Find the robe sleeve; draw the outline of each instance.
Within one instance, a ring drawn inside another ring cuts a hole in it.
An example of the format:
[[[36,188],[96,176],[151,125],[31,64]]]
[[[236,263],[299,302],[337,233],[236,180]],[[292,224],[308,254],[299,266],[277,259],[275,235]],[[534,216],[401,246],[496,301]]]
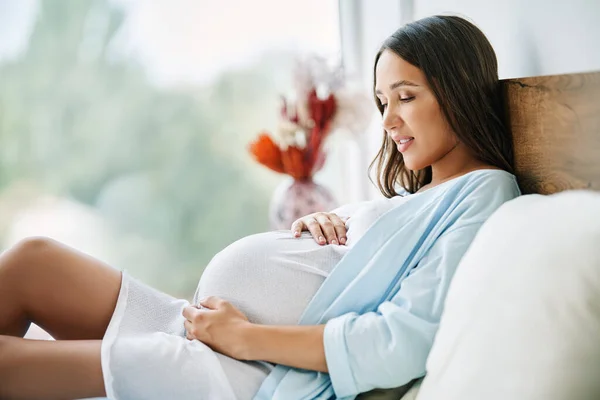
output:
[[[425,374],[426,359],[432,346],[442,313],[444,302],[450,282],[460,261],[474,238],[482,223],[472,223],[452,228],[440,236],[435,243],[402,283],[400,289],[392,299],[381,304],[376,311],[363,314],[349,313],[329,320],[326,324],[324,334],[324,346],[327,365],[335,393],[338,398],[353,397],[358,394],[376,388],[389,388],[401,386]]]

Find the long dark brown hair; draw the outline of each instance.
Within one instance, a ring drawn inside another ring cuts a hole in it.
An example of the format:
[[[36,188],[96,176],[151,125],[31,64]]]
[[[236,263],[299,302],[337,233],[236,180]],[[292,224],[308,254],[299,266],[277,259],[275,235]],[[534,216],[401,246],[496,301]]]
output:
[[[376,104],[382,115],[384,111],[381,103],[375,94],[375,70],[381,54],[386,50],[392,51],[406,61],[422,70],[439,104],[445,118],[461,143],[479,160],[512,173],[513,169],[513,152],[511,135],[504,123],[504,110],[498,77],[496,55],[491,45],[479,28],[462,18],[455,16],[433,16],[410,23],[397,30],[384,42],[375,59],[373,90]],[[384,130],[382,146],[369,168],[377,167],[377,185],[385,197],[392,197],[398,194],[396,190],[398,183],[412,194],[432,180],[431,165],[420,171],[409,170],[405,165],[402,155]]]

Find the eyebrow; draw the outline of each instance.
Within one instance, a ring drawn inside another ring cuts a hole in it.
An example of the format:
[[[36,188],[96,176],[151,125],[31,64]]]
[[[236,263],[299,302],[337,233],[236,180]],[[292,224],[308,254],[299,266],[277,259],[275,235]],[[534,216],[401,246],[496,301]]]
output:
[[[389,85],[390,90],[394,90],[402,86],[411,86],[415,87],[420,86],[410,81],[405,80],[401,80],[391,84]],[[376,94],[383,94],[381,91],[377,90],[376,89]]]

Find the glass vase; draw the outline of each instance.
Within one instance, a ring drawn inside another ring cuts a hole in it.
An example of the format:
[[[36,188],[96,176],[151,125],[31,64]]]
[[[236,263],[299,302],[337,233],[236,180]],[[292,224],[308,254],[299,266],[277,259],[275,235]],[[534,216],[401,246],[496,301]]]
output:
[[[293,222],[302,217],[315,212],[329,212],[338,206],[334,197],[326,187],[311,180],[295,180],[292,178],[288,178],[279,185],[274,192],[270,204],[269,211],[270,227],[274,230],[289,230]]]

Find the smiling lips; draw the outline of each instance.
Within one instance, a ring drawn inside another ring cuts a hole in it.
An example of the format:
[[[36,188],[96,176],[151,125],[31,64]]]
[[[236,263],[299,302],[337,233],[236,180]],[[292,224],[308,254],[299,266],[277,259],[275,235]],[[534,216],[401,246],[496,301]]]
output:
[[[413,142],[414,141],[414,137],[403,136],[403,137],[396,138],[392,137],[392,138],[397,145],[398,151],[403,152],[405,152],[408,148]]]

